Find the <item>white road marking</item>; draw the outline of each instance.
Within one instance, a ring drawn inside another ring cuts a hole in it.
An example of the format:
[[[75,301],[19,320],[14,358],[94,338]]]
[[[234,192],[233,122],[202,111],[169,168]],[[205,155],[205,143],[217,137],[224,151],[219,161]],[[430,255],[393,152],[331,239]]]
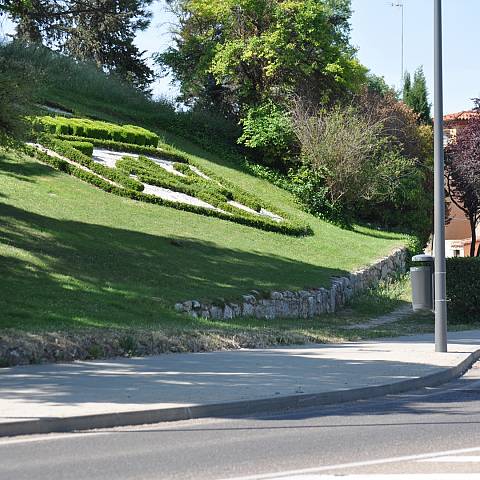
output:
[[[444,457],[450,455],[464,454],[467,453],[480,452],[480,447],[472,447],[470,448],[414,455],[385,458],[381,459],[355,462],[339,464],[327,465],[311,468],[264,474],[245,476],[232,478],[228,480],[276,480],[288,478],[290,480],[296,476],[303,476],[302,480],[305,480],[305,475],[318,473],[326,471],[335,470],[346,469],[377,465],[421,460],[426,459]],[[480,479],[480,474],[475,474],[475,479]],[[434,478],[441,478],[439,474]],[[468,478],[465,474],[461,478]]]
[[[47,441],[52,441],[60,439],[75,439],[81,437],[86,437],[102,435],[107,435],[112,432],[100,432],[73,433],[51,434],[41,434],[25,437],[18,438],[14,437],[8,437],[0,438],[0,447],[4,446],[15,445],[13,444],[31,443]]]
[[[480,474],[467,474],[461,473],[463,474],[379,474],[357,475],[312,475],[288,477],[288,480],[480,480]]]
[[[455,463],[475,463],[480,462],[480,456],[471,456],[465,455],[463,456],[450,456],[438,457],[431,459],[427,459],[419,460],[422,462],[432,462]]]

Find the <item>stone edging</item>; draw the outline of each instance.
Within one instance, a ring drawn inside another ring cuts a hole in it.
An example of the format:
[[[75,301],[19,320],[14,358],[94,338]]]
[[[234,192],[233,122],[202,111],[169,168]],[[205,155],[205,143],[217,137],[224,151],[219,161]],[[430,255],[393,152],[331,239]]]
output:
[[[197,318],[218,319],[227,320],[239,317],[250,317],[271,319],[276,318],[312,318],[325,313],[333,313],[342,307],[356,294],[373,286],[399,273],[404,273],[406,269],[407,252],[405,248],[397,248],[388,256],[377,260],[374,264],[354,272],[344,277],[333,277],[330,288],[318,288],[293,292],[289,291],[280,292],[276,291],[270,292],[266,299],[257,291],[253,290],[247,295],[243,295],[241,301],[227,303],[220,305],[192,300],[176,303],[175,310]]]

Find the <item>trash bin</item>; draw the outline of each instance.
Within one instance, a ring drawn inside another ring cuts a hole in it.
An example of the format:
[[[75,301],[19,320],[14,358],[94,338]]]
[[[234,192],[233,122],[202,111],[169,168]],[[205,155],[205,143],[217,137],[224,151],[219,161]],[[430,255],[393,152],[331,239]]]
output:
[[[434,259],[432,256],[421,254],[412,257],[412,266],[410,269],[412,292],[412,305],[414,311],[433,311],[434,307]]]

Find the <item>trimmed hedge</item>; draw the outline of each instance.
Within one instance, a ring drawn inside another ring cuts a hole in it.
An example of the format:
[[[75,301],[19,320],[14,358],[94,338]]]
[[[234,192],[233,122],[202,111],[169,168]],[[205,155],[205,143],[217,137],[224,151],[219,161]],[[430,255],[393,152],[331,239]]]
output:
[[[158,135],[146,129],[137,126],[129,125],[120,126],[110,123],[94,120],[82,118],[42,116],[44,117],[37,117],[34,123],[47,133],[61,135],[72,135],[80,137],[110,140],[143,146],[157,146],[159,139]]]
[[[450,315],[449,320],[456,322],[467,322],[473,320],[480,320],[480,258],[476,257],[468,257],[462,258],[447,258],[447,270],[446,278],[448,303],[447,303]]]
[[[132,125],[119,126],[105,122],[67,117],[54,117],[47,116],[34,118],[33,123],[49,133],[43,134],[40,142],[68,158],[87,167],[94,172],[122,186],[129,191],[143,192],[142,182],[166,188],[196,197],[224,211],[225,213],[197,206],[195,212],[210,215],[214,212],[218,217],[268,230],[291,235],[308,235],[313,233],[309,225],[299,221],[273,206],[266,203],[251,193],[247,192],[208,169],[194,157],[162,142],[156,147],[148,145],[148,141],[135,142],[135,135],[154,135],[156,139],[154,143],[158,144],[158,136],[140,127]],[[132,158],[117,161],[117,168],[109,168],[95,162],[86,155],[90,149],[81,151],[68,141],[85,143],[87,137],[90,144],[110,150],[147,155],[161,159],[167,159],[174,162],[174,168],[186,176],[182,177],[171,174],[145,157],[140,162],[144,166],[137,172],[140,163]],[[255,215],[228,204],[228,200],[233,200],[257,212],[263,208],[281,217],[283,221],[278,222],[266,216]],[[187,164],[200,169],[210,180],[199,177]],[[161,204],[192,211],[190,208],[179,207],[176,203],[161,200]],[[143,201],[159,203],[146,195]],[[137,175],[138,180],[132,179],[129,175]]]
[[[96,162],[69,144],[69,142],[64,141],[47,136],[43,136],[40,140],[41,144],[51,149],[57,153],[75,162],[88,168],[93,172],[118,184],[127,189],[139,191],[143,191],[143,184],[135,179],[131,178],[123,172],[119,170],[107,167]]]
[[[171,173],[146,157],[139,156],[138,158],[125,157],[117,162],[116,167],[121,170],[130,175],[136,175],[141,182],[165,188],[195,197],[207,202],[216,207],[223,209],[228,199],[232,198],[232,193],[222,187],[216,183],[202,178],[195,174],[188,165],[184,165],[191,175],[181,176]]]
[[[78,150],[85,155],[89,157],[92,157],[94,148],[93,144],[89,142],[79,141],[68,141],[67,143],[74,148]]]
[[[186,155],[182,152],[177,151],[172,147],[166,144],[161,144],[161,147],[157,148],[153,147],[137,145],[109,140],[95,139],[89,139],[87,140],[92,143],[94,146],[101,147],[108,150],[147,155],[162,159],[167,159],[175,162],[188,163],[189,161]],[[56,135],[54,136],[62,140],[73,141],[84,141],[86,138],[70,135]]]
[[[193,205],[165,200],[156,196],[125,188],[120,188],[113,185],[94,174],[81,169],[71,164],[64,160],[51,156],[46,153],[34,148],[29,151],[40,160],[56,169],[77,177],[107,192],[132,199],[169,207],[181,210],[213,217],[268,231],[295,236],[301,236],[312,233],[304,227],[304,225],[296,223],[284,222],[278,223],[267,218],[248,214],[246,211],[243,215],[225,213],[210,209]],[[77,151],[75,152],[88,159],[89,158]],[[53,149],[54,144],[46,145]],[[75,151],[73,147],[67,147]]]

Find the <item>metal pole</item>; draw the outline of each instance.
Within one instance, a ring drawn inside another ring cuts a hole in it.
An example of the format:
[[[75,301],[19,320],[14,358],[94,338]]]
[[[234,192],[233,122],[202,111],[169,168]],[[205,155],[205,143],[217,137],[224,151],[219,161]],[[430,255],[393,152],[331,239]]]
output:
[[[434,244],[435,270],[434,274],[435,280],[435,352],[447,352],[447,320],[446,297],[446,272],[445,249],[445,202],[444,179],[443,117],[442,38],[442,0],[434,0]]]
[[[402,3],[400,4],[401,10],[401,19],[402,23],[401,30],[401,83],[402,89],[403,91],[404,73],[404,4]]]
[[[404,76],[404,6],[403,2],[392,2],[390,5],[393,7],[400,7],[401,9],[401,72],[400,91],[403,92]]]

